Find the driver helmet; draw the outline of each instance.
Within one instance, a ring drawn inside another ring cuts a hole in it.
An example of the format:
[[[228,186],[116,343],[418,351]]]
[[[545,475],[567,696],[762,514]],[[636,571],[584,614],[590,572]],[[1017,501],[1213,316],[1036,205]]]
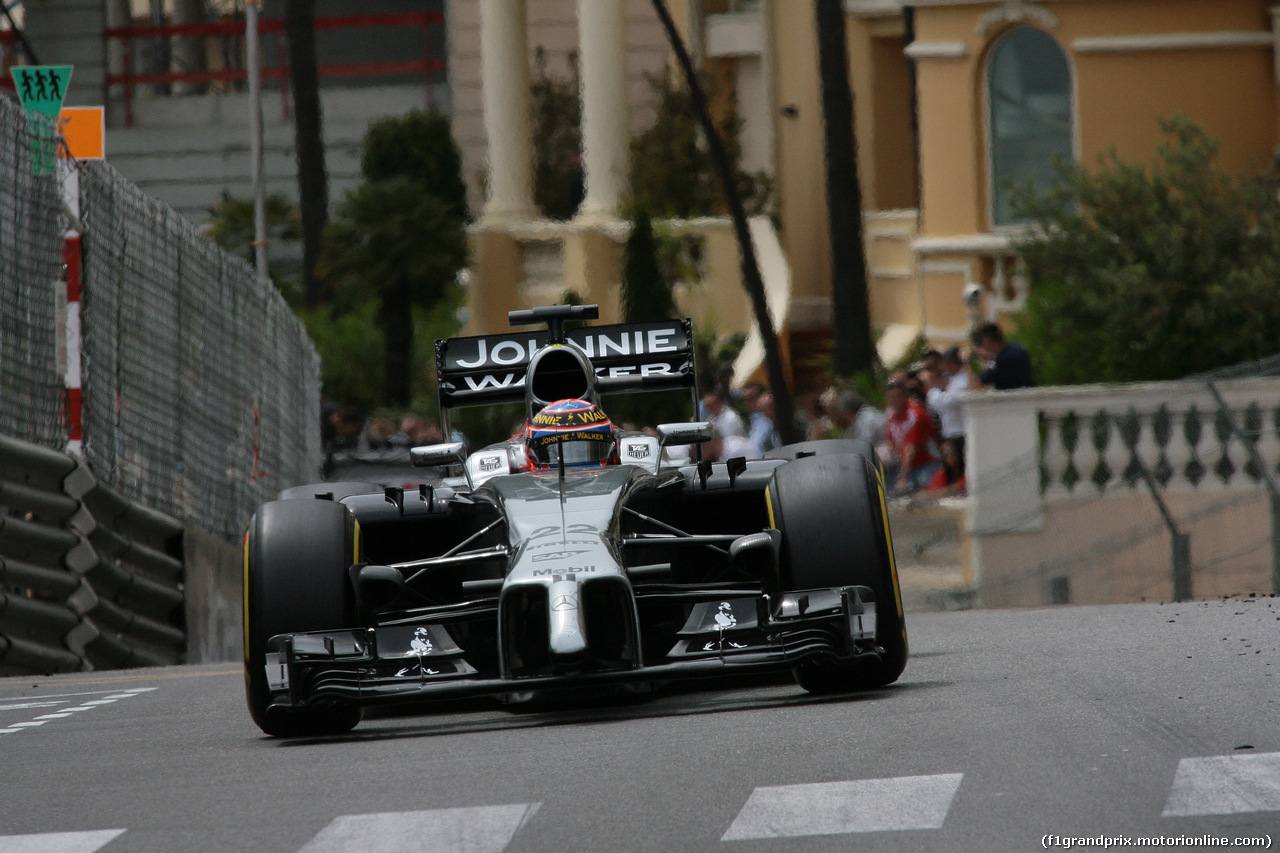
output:
[[[591,402],[580,399],[563,399],[547,405],[530,420],[525,431],[525,442],[531,462],[537,468],[547,468],[559,465],[562,453],[565,466],[603,465],[611,461],[614,451],[613,425],[607,415]]]

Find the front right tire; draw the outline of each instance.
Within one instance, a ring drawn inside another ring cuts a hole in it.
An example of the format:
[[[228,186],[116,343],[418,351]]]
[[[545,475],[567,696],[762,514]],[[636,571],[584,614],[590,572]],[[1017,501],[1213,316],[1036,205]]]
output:
[[[265,670],[267,640],[280,634],[356,627],[356,607],[347,569],[358,560],[356,520],[343,504],[329,500],[292,499],[263,503],[251,521],[245,538],[244,571],[244,607],[246,700],[253,720],[268,736],[293,737],[340,734],[351,730],[361,721],[361,707],[345,703],[327,703],[301,709],[273,708]]]

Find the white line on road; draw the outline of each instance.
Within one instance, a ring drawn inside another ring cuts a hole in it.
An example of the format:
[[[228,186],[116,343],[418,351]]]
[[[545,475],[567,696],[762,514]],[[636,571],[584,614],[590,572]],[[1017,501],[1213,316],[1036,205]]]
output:
[[[936,829],[942,826],[963,775],[959,773],[756,788],[721,839],[727,841],[896,830]]]
[[[516,833],[538,810],[540,803],[460,808],[342,816],[334,820],[298,852],[301,853],[426,853],[446,850],[452,853],[500,853]]]
[[[53,719],[68,717],[80,712],[91,710],[108,704],[112,704],[121,699],[129,698],[157,689],[153,686],[119,691],[101,691],[63,695],[70,696],[83,696],[109,694],[106,698],[82,702],[80,705],[62,708],[59,713],[41,715],[30,721],[5,724],[0,730],[0,735],[17,733],[33,727],[38,727]],[[34,704],[29,707],[46,707],[63,703],[47,703],[45,704]],[[0,846],[0,853],[6,853],[5,849]]]
[[[93,853],[98,850],[123,833],[125,829],[112,829],[96,831],[47,833],[23,835],[0,836],[0,853]]]
[[[1184,759],[1180,760],[1162,816],[1218,815],[1280,810],[1280,752]]]

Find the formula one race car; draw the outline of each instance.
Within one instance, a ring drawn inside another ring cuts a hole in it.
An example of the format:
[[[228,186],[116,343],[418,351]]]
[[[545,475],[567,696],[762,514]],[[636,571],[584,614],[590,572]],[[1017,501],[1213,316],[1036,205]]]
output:
[[[444,434],[452,408],[524,401],[527,427],[511,439],[467,455],[461,443],[412,448],[413,463],[463,472],[414,490],[329,482],[291,489],[257,509],[245,538],[245,636],[247,699],[252,718],[267,735],[298,736],[346,732],[360,722],[363,706],[487,695],[515,701],[521,697],[596,694],[687,679],[789,669],[801,687],[816,694],[874,688],[896,681],[905,666],[908,646],[879,464],[868,444],[850,441],[806,442],[774,450],[767,458],[700,461],[701,445],[713,437],[708,422],[662,424],[651,434],[614,429],[601,406],[602,394],[688,388],[696,410],[692,332],[689,320],[564,329],[597,316],[596,306],[554,306],[510,312],[512,325],[547,323],[547,331],[449,339],[435,344]],[[692,455],[681,463],[668,460],[682,450]]]

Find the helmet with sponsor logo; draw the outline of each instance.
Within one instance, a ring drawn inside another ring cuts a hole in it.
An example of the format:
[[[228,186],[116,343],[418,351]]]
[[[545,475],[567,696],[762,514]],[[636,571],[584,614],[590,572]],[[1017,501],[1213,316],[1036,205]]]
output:
[[[556,401],[546,406],[530,419],[525,431],[525,441],[531,462],[538,468],[558,466],[562,457],[566,467],[590,465],[603,465],[613,461],[615,446],[612,422],[604,412],[587,400],[573,398]]]

